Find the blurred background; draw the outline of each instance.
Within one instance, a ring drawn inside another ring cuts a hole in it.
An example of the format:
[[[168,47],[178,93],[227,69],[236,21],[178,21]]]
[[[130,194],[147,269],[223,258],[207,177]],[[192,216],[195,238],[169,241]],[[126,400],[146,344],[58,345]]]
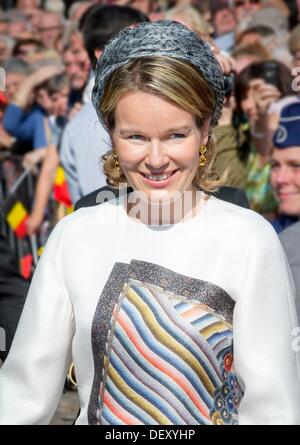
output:
[[[0,93],[0,231],[5,248],[1,250],[0,282],[5,279],[15,289],[18,281],[19,314],[25,301],[27,288],[44,245],[55,224],[64,216],[74,211],[74,205],[80,198],[107,184],[102,168],[101,158],[111,147],[108,135],[99,122],[91,104],[91,91],[93,86],[95,64],[108,40],[122,28],[144,21],[166,19],[180,21],[208,42],[223,68],[225,80],[226,98],[222,117],[214,132],[217,147],[216,168],[220,173],[227,172],[227,185],[243,190],[247,196],[250,208],[262,215],[273,224],[278,233],[300,219],[300,149],[296,154],[292,164],[285,161],[282,150],[277,157],[275,134],[282,127],[281,120],[286,112],[295,123],[300,117],[300,0],[92,0],[88,1],[56,0],[0,0],[0,67],[5,75],[4,87]],[[296,147],[300,148],[300,128],[298,124],[285,129]],[[77,386],[67,381],[65,389],[73,389]],[[292,191],[293,199],[286,193],[281,193],[282,189]],[[0,299],[10,291],[0,289]]]

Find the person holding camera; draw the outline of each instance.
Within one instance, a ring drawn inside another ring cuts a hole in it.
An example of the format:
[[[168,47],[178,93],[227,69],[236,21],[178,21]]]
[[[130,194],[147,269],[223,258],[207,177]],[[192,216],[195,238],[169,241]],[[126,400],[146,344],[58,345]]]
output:
[[[265,61],[252,64],[245,68],[236,78],[235,93],[237,108],[235,118],[235,125],[238,130],[238,136],[241,156],[247,158],[247,177],[246,192],[252,208],[272,219],[277,209],[277,204],[272,192],[270,181],[270,172],[269,159],[272,148],[272,137],[277,127],[280,111],[280,100],[290,96],[295,97],[292,88],[292,78],[289,68],[277,61]]]
[[[215,163],[216,169],[220,172],[227,171],[227,185],[244,190],[246,186],[247,176],[246,162],[240,154],[236,130],[233,123],[234,119],[235,106],[234,91],[235,80],[236,76],[234,72],[235,65],[233,65],[232,70],[224,76],[225,101],[223,106],[222,115],[214,131],[214,135],[216,139],[217,154]]]

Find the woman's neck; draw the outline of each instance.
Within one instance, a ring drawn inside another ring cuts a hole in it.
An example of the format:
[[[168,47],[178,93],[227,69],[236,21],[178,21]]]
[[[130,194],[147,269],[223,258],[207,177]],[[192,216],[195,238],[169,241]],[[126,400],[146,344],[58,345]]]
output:
[[[198,189],[194,188],[179,194],[173,195],[168,199],[163,200],[149,200],[142,192],[134,191],[127,196],[126,206],[128,216],[146,225],[173,225],[185,221],[194,217],[198,214],[205,201],[205,194]]]

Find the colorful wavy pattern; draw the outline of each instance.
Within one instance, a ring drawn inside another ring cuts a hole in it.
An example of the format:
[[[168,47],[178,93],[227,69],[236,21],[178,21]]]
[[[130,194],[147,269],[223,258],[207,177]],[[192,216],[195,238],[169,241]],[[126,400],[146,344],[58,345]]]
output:
[[[118,305],[113,314],[109,339],[105,357],[103,381],[99,393],[98,421],[102,424],[125,425],[160,425],[231,424],[237,421],[237,408],[242,395],[234,374],[232,347],[232,326],[205,305],[165,293],[160,288],[132,280],[125,286]]]

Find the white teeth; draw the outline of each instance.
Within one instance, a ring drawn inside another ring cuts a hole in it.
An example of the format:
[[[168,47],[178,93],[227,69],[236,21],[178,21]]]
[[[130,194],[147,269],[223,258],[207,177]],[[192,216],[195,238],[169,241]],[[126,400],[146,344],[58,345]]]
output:
[[[169,175],[146,175],[147,178],[151,180],[158,181],[166,180],[167,179],[171,176],[171,174]]]

